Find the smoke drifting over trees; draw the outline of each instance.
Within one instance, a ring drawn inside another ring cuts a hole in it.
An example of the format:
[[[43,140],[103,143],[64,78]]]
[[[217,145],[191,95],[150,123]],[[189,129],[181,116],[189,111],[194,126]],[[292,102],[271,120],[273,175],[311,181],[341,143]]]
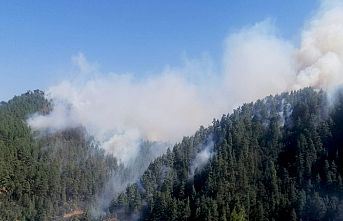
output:
[[[343,208],[343,97],[341,87],[343,83],[343,1],[323,1],[310,20],[305,22],[296,42],[283,38],[272,20],[265,20],[242,28],[223,39],[223,54],[220,62],[214,62],[210,56],[203,56],[198,59],[186,58],[180,66],[164,68],[162,72],[139,77],[135,74],[117,73],[103,73],[99,67],[80,53],[72,57],[74,76],[48,88],[47,93],[37,90],[20,95],[0,104],[0,220],[55,220],[79,218],[83,220],[106,219],[187,220],[233,220],[238,217],[256,220],[342,220]]]
[[[141,143],[146,140],[162,143],[172,143],[179,142],[183,136],[189,136],[201,125],[208,125],[213,117],[218,117],[245,102],[249,102],[271,94],[298,89],[309,86],[332,91],[343,83],[343,6],[341,1],[322,1],[321,6],[311,19],[305,23],[299,42],[294,42],[284,39],[277,34],[277,30],[272,21],[266,20],[243,28],[236,33],[230,34],[225,41],[222,60],[218,67],[214,67],[211,58],[206,57],[198,60],[186,60],[183,66],[167,68],[159,74],[151,75],[142,79],[138,78],[133,75],[113,73],[101,73],[95,65],[88,61],[82,52],[71,59],[78,68],[78,78],[71,80],[66,80],[49,88],[47,92],[47,98],[51,100],[54,106],[52,111],[46,115],[37,114],[28,119],[29,126],[34,130],[54,132],[70,128],[82,126],[98,141],[103,149],[115,157],[126,166],[132,165],[139,155]],[[136,176],[125,183],[135,182]],[[164,151],[167,145],[156,145],[162,147]]]
[[[78,66],[82,80],[67,80],[48,89],[48,98],[54,102],[54,109],[48,116],[37,115],[28,120],[30,126],[37,130],[47,129],[52,131],[82,125],[99,140],[105,150],[125,162],[135,157],[141,140],[163,141],[172,143],[178,141],[184,136],[192,134],[200,125],[207,125],[213,117],[218,117],[227,111],[244,102],[249,102],[270,94],[311,86],[317,88],[331,89],[343,83],[342,67],[343,57],[343,8],[340,1],[323,1],[320,8],[313,18],[306,22],[302,32],[300,42],[294,43],[278,36],[277,31],[272,22],[268,20],[243,28],[239,32],[231,34],[226,38],[221,72],[216,73],[210,58],[203,58],[198,61],[186,60],[183,67],[167,68],[160,74],[150,76],[144,79],[138,79],[129,74],[99,73],[95,65],[87,61],[83,53],[73,57],[74,63]],[[198,79],[211,79],[206,81]]]

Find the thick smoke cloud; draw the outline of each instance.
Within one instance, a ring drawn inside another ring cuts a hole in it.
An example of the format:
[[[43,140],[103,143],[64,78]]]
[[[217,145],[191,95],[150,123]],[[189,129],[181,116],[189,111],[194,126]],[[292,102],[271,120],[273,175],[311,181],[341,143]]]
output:
[[[321,88],[328,89],[339,86],[343,83],[343,12],[343,1],[331,0],[332,1],[327,0],[322,2],[321,8],[315,17],[308,22],[302,34],[300,48],[296,51],[297,71],[297,78],[293,89],[298,89],[307,86],[319,87]]]
[[[235,106],[240,105],[244,102],[250,102],[267,95],[274,94],[279,92],[288,90],[294,82],[296,76],[294,68],[294,63],[293,56],[295,49],[291,43],[277,36],[275,28],[270,20],[266,20],[250,27],[244,28],[239,32],[231,35],[227,38],[224,54],[224,75],[225,89],[227,90],[230,101]]]
[[[167,68],[159,74],[151,75],[140,80],[133,75],[109,73],[101,73],[96,65],[88,61],[82,53],[72,58],[76,68],[76,77],[50,87],[47,91],[47,98],[52,100],[54,107],[49,115],[36,115],[27,120],[32,129],[52,132],[72,127],[83,126],[95,137],[106,152],[115,155],[126,167],[127,171],[140,171],[126,179],[118,173],[112,178],[104,193],[98,197],[98,203],[94,213],[102,214],[111,199],[110,195],[122,191],[126,185],[136,181],[153,157],[144,157],[145,161],[138,166],[132,163],[140,161],[140,148],[143,140],[174,143],[181,140],[182,136],[190,135],[201,125],[205,126],[210,123],[213,117],[218,117],[244,102],[249,102],[268,95],[310,86],[330,90],[337,88],[343,83],[343,1],[323,1],[320,8],[311,20],[306,22],[298,43],[294,43],[279,36],[276,28],[270,20],[265,21],[243,28],[238,32],[229,35],[224,44],[222,63],[218,65],[205,55],[200,59],[186,59],[181,67]],[[191,169],[192,175],[195,169],[204,166],[209,159],[211,151],[206,147],[197,157]],[[152,153],[161,153],[168,145],[153,145]]]
[[[191,135],[200,125],[209,123],[213,117],[225,112],[227,108],[222,107],[206,93],[204,84],[199,86],[186,79],[186,74],[192,70],[201,69],[189,64],[182,68],[174,69],[170,68],[159,75],[140,80],[128,75],[108,74],[94,75],[91,80],[81,81],[77,80],[67,81],[49,88],[47,95],[54,103],[54,108],[50,115],[42,116],[35,116],[28,121],[30,126],[35,129],[61,130],[70,127],[82,125],[101,143],[104,149],[120,159],[125,163],[135,156],[140,140],[171,142],[176,142],[185,135]],[[89,73],[90,66],[81,53],[74,60],[79,67],[79,74]]]
[[[181,67],[171,67],[167,68],[159,74],[150,75],[142,79],[129,74],[101,73],[96,65],[88,61],[82,53],[71,59],[77,68],[75,78],[67,80],[51,87],[47,90],[47,98],[52,100],[54,107],[51,113],[47,115],[36,115],[27,120],[32,129],[52,132],[72,127],[82,126],[100,142],[102,148],[119,159],[122,163],[130,168],[133,162],[139,157],[140,145],[143,140],[147,140],[168,143],[174,143],[181,140],[182,136],[192,135],[200,125],[208,125],[214,117],[219,117],[245,102],[249,102],[271,94],[298,89],[309,86],[329,90],[339,87],[343,82],[343,1],[323,1],[319,9],[312,19],[306,22],[303,30],[300,34],[300,41],[295,43],[279,36],[277,30],[272,21],[268,20],[243,28],[236,33],[230,34],[225,41],[222,60],[220,64],[214,62],[208,57],[204,56],[199,59],[186,59]],[[200,165],[204,165],[208,159],[210,154],[205,151],[199,157]],[[125,185],[136,180],[125,180]],[[137,179],[138,174],[132,179]],[[102,199],[98,201],[108,202]]]
[[[225,42],[222,64],[222,70],[218,71],[211,59],[205,56],[200,59],[186,59],[182,67],[167,68],[159,74],[151,75],[143,79],[138,79],[132,75],[126,74],[100,73],[97,66],[88,61],[82,53],[72,59],[78,70],[78,77],[71,80],[67,80],[48,89],[47,96],[54,102],[54,108],[50,115],[42,116],[35,116],[28,120],[29,125],[35,130],[48,130],[52,131],[82,125],[99,140],[105,150],[121,159],[125,164],[137,154],[139,141],[143,140],[160,141],[173,143],[180,140],[183,136],[190,135],[201,125],[207,125],[213,117],[218,117],[244,102],[249,102],[262,97],[284,91],[297,89],[308,86],[327,89],[335,88],[343,83],[343,7],[342,1],[323,1],[320,8],[311,20],[307,21],[301,35],[299,46],[278,36],[277,31],[272,22],[268,20],[243,28],[239,32],[229,35]]]

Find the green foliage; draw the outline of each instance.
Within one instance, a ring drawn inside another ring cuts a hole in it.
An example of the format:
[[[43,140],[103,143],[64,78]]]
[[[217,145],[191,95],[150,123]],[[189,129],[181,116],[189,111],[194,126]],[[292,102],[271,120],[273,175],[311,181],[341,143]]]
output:
[[[139,182],[140,187],[138,193],[141,196],[129,197],[128,191],[112,203],[111,210],[114,215],[119,209],[127,215],[133,212],[141,211],[141,220],[288,220],[339,220],[343,210],[342,178],[343,166],[343,96],[338,96],[336,105],[329,109],[326,94],[322,91],[316,91],[310,88],[306,88],[296,92],[286,93],[247,104],[237,109],[230,115],[225,115],[219,120],[214,120],[211,126],[207,128],[202,127],[191,137],[186,137],[164,155],[156,159],[149,167]],[[198,154],[213,143],[213,152],[207,164],[202,168],[196,169],[194,175],[190,172]],[[119,203],[122,198],[128,201],[124,204]]]
[[[95,195],[100,191],[110,174],[117,166],[115,159],[104,154],[85,133],[81,128],[76,128],[51,134],[33,134],[25,122],[28,117],[36,112],[46,114],[51,110],[51,104],[44,97],[43,92],[37,90],[15,97],[7,103],[2,102],[0,106],[0,220],[61,220],[64,213],[77,209],[85,211],[94,199]],[[39,140],[33,137],[39,135]]]
[[[236,212],[236,208],[235,207],[231,213],[230,217],[230,221],[244,221],[246,220],[245,216],[246,216],[244,211],[245,210],[241,209],[237,211]]]
[[[192,137],[186,137],[163,155],[154,160],[137,183],[128,186],[113,202],[106,217],[116,217],[120,220],[134,219],[149,220],[209,220],[213,221],[252,220],[343,220],[343,206],[343,94],[338,94],[335,104],[329,110],[326,94],[322,91],[317,91],[308,88],[295,92],[285,93],[246,104],[218,120],[213,120],[212,125],[207,128],[201,127]],[[6,103],[0,103],[0,220],[62,220],[64,215],[83,212],[66,219],[73,220],[91,220],[88,209],[118,165],[114,158],[106,155],[86,133],[83,128],[76,128],[50,133],[33,133],[24,121],[35,112],[46,114],[51,110],[51,104],[45,99],[42,91],[34,91],[16,97]],[[208,149],[210,154],[209,161],[194,170],[199,153],[203,153],[204,149]]]

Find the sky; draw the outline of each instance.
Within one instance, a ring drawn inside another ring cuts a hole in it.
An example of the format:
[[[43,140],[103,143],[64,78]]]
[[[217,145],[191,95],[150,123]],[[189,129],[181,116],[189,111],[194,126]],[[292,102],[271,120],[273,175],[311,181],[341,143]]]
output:
[[[0,100],[7,100],[28,90],[40,89],[44,90],[50,86],[72,75],[72,65],[71,58],[79,53],[86,55],[87,59],[97,64],[102,73],[129,73],[141,78],[158,73],[167,66],[176,66],[181,64],[184,57],[196,59],[204,55],[210,56],[214,61],[220,60],[223,53],[223,47],[226,36],[242,28],[267,19],[271,20],[278,29],[277,32],[280,37],[296,42],[304,25],[304,21],[313,15],[319,4],[317,0],[264,0],[188,1],[181,0],[169,1],[154,0],[150,1],[134,1],[128,0],[102,1],[37,1],[0,1]]]

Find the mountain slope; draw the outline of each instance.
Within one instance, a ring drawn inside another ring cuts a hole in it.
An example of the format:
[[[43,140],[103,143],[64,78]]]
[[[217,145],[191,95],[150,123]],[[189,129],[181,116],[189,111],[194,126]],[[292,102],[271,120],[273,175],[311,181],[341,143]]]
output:
[[[110,205],[107,216],[99,219],[114,218],[122,220],[341,220],[343,216],[343,185],[342,181],[343,165],[343,96],[339,93],[334,104],[330,106],[325,92],[306,88],[300,91],[273,96],[244,105],[229,115],[225,115],[219,120],[214,119],[211,126],[207,128],[201,127],[192,137],[186,137],[165,154],[153,161],[138,182],[127,187]],[[94,206],[96,197],[103,192],[108,182],[120,169],[116,159],[105,154],[83,128],[72,128],[62,131],[32,132],[25,121],[31,114],[38,112],[45,114],[51,110],[51,103],[44,98],[43,91],[34,91],[18,96],[7,102],[1,102],[0,110],[0,220],[93,220],[88,211]]]
[[[100,191],[111,174],[117,167],[117,161],[112,157],[104,154],[85,133],[82,128],[75,128],[55,133],[33,134],[25,121],[31,115],[37,112],[48,113],[51,108],[50,102],[45,99],[43,92],[37,90],[13,98],[8,102],[2,102],[0,106],[0,220],[61,220],[64,214],[76,210],[82,210],[83,214]],[[35,139],[36,135],[40,139]]]
[[[111,205],[109,217],[113,216],[123,220],[292,220],[341,220],[343,213],[343,185],[342,181],[343,163],[343,96],[338,94],[336,104],[329,108],[327,97],[323,91],[315,91],[309,87],[299,91],[265,98],[254,103],[246,104],[236,110],[230,115],[225,115],[219,120],[214,120],[212,125],[206,129],[202,127],[191,137],[185,137],[181,143],[175,145],[173,149],[157,159],[152,163],[138,182],[128,187]],[[198,158],[205,159],[209,158],[208,162],[199,164]]]

